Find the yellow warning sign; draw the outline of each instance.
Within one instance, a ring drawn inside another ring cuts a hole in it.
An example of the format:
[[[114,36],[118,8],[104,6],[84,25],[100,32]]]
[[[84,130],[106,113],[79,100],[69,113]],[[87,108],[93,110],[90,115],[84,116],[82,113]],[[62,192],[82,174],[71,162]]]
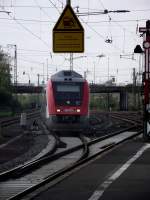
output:
[[[84,42],[83,36],[84,38],[83,32],[54,32],[53,35],[53,52],[60,52],[58,53],[63,52],[67,52],[65,53],[74,52],[83,52],[84,50],[84,44],[83,40]]]
[[[81,26],[78,19],[76,18],[72,12],[72,11],[69,6],[68,6],[66,10],[65,9],[65,13],[61,16],[60,20],[58,20],[58,24],[56,24],[55,30],[61,30],[59,29],[64,30],[68,29],[71,30],[71,29],[78,30],[82,30]]]
[[[84,30],[79,20],[75,14],[73,10],[70,5],[67,5],[58,20],[53,30],[53,50],[55,53],[76,52],[84,52]]]

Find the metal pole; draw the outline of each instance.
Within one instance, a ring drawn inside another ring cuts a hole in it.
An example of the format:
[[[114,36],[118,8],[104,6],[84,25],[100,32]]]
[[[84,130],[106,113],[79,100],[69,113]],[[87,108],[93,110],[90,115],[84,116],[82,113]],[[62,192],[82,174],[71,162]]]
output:
[[[67,2],[67,5],[71,5],[71,0],[67,0],[66,4]]]
[[[135,109],[136,111],[136,90],[135,92],[136,84],[136,75],[135,68],[133,68],[133,106]]]
[[[108,82],[109,80],[109,56],[108,58]]]
[[[29,81],[29,85],[30,83],[30,75],[27,73]]]
[[[94,78],[93,76],[94,80],[93,81],[95,85],[95,61],[94,63]]]
[[[44,79],[45,81],[44,76],[44,63],[42,63],[43,65],[43,85],[44,83]]]
[[[87,77],[87,73],[88,72],[84,71],[84,79],[88,78]]]
[[[49,77],[48,76],[48,57],[47,60],[47,82]]]
[[[139,85],[141,82],[141,73],[142,75],[141,70],[141,54],[139,54],[139,68],[138,79]],[[140,104],[141,106],[140,99],[141,90],[139,87],[138,94],[138,108],[139,112],[141,108]]]
[[[70,53],[70,71],[73,71],[73,53]]]
[[[38,88],[37,101],[37,107],[39,107],[39,83],[40,85],[39,80],[40,76],[41,75],[37,74],[38,78]]]
[[[109,110],[109,106],[110,102],[109,104],[110,100],[110,97],[108,92],[107,95],[107,109],[109,112],[110,108]],[[108,85],[109,83],[109,56],[108,58]]]
[[[150,96],[149,98],[150,90],[150,65],[149,61],[150,49],[148,48],[149,49],[145,49],[145,68],[144,85],[144,130],[143,137],[145,141],[150,141]],[[150,21],[149,19],[146,23],[146,41],[150,43]]]
[[[14,85],[17,85],[17,45],[14,45],[15,49],[14,63]]]
[[[38,88],[39,86],[39,76],[41,75],[37,74],[38,78]]]

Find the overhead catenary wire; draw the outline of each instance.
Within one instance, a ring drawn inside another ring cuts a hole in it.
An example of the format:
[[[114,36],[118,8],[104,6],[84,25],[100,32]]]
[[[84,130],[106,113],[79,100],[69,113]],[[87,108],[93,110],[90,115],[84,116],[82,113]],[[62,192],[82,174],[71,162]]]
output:
[[[19,20],[17,20],[13,17],[10,15],[9,15],[12,19],[24,29],[32,35],[41,41],[48,47],[49,47],[49,45],[37,35],[34,33],[28,28],[21,23],[20,24]]]
[[[28,28],[23,24],[21,23],[12,16],[11,15],[10,13],[9,15],[11,19],[12,19],[18,24],[25,30],[38,39],[47,47],[49,48],[49,45],[46,43],[48,42],[46,42],[39,37],[39,36],[34,33]],[[50,51],[50,55],[52,59],[52,55]]]
[[[37,35],[34,33],[28,28],[21,23],[20,24],[19,20],[16,20],[14,16],[11,15],[11,13],[8,13],[8,15],[11,19],[12,20],[14,21],[18,24],[24,29],[35,37],[39,39],[41,41],[48,47],[49,47],[49,45]]]
[[[59,0],[56,0],[61,4],[62,10],[64,8],[64,4],[63,1]]]
[[[38,22],[45,23],[54,23],[55,25],[56,21],[48,20],[44,20],[32,19],[16,18],[14,19],[16,20],[28,22],[35,22],[40,23]],[[139,20],[135,19],[121,20],[113,20],[112,18],[111,22],[117,22],[122,23],[131,22],[135,22],[146,21],[150,19],[148,18],[143,18],[141,19],[137,19]],[[88,24],[97,24],[104,23],[108,23],[108,20],[100,20],[96,21],[92,21],[84,22],[83,20],[83,23]],[[10,18],[0,17],[0,20],[7,20],[14,21],[14,20]],[[116,26],[118,26],[117,24]],[[78,16],[78,13],[77,14]]]
[[[31,19],[15,18],[16,22],[17,20],[20,21],[31,22],[35,22],[40,23],[38,22],[45,23],[57,23],[55,21],[45,20]],[[9,20],[14,21],[14,19],[12,18],[6,18],[2,17],[4,18],[0,17],[1,20]]]
[[[116,23],[123,31],[124,33],[125,31],[125,30],[129,32],[129,33],[133,35],[133,33],[132,32],[127,30],[121,25],[117,22],[113,22]],[[104,5],[101,0],[99,0],[101,4],[103,7],[103,9],[106,9]],[[135,40],[135,36],[134,34],[134,39],[137,43],[137,37]],[[109,14],[108,13],[109,18],[111,18],[112,19]]]
[[[101,37],[104,39],[104,37],[99,33],[95,30],[93,29],[95,28],[90,27],[91,29]],[[11,20],[15,20],[15,21],[19,19],[14,19],[14,18]],[[85,23],[88,25],[88,22],[86,22],[82,21]],[[38,39],[42,39],[41,38],[37,36]],[[33,34],[35,35],[34,32]],[[25,25],[21,25],[23,26]],[[24,27],[24,28],[25,28],[26,27]],[[28,31],[29,31],[29,30],[28,29]]]
[[[31,49],[27,49],[19,48],[16,50],[20,51],[24,51],[27,52],[25,51],[30,52],[38,52],[41,53],[39,52],[44,53],[49,53],[49,51],[43,50]],[[100,53],[98,52],[87,52],[83,54],[94,57],[98,55]],[[111,53],[107,53],[112,56],[116,56],[119,55],[120,57],[120,53],[114,52],[111,51]],[[61,57],[65,57],[64,56],[63,54],[55,54],[52,56],[56,57],[54,56],[59,57],[57,56]],[[128,52],[128,54],[131,54],[133,52]],[[2,47],[5,48],[7,47]]]
[[[61,13],[56,5],[50,0],[49,1],[54,7],[58,12],[60,15]]]
[[[17,59],[20,60],[24,62],[35,64],[37,64],[38,67],[41,67],[42,66],[43,67],[44,62],[40,62],[33,60],[31,60],[20,58]],[[53,63],[47,65],[49,65],[50,66],[59,68],[60,67],[64,66],[64,63],[67,61],[64,59],[61,64],[51,64]],[[39,66],[39,65],[40,65],[41,66]],[[67,66],[66,65],[66,67],[67,67]],[[41,70],[42,70],[42,69],[41,68]]]
[[[104,7],[104,5],[101,0],[99,0],[99,1],[104,9],[104,11],[99,13],[104,14],[108,14],[109,19],[111,19],[111,16],[107,13],[114,12],[130,12],[127,10],[123,10],[109,11]],[[93,27],[91,27],[85,22],[83,23],[86,23],[86,26],[87,24],[90,29],[91,29],[101,37],[104,37],[96,31],[95,31]],[[88,13],[83,14],[85,13],[77,13],[78,17],[79,16],[89,15],[91,13],[86,12]],[[123,29],[124,32],[124,26],[123,28],[120,24],[119,26],[118,23],[116,23],[117,25],[118,26]],[[113,45],[116,49],[120,49],[114,45]],[[112,41],[112,39],[108,40],[111,41]],[[134,34],[132,32],[129,33]],[[106,39],[105,41],[107,41]],[[110,23],[110,20],[109,21]]]
[[[45,14],[44,15],[48,17],[49,19],[50,17],[47,13],[46,11],[45,13],[45,11],[39,4],[37,0],[34,0],[35,4],[37,5],[40,10],[41,11]]]
[[[90,29],[96,33],[97,35],[103,39],[105,39],[103,35],[98,32],[92,27],[87,23],[89,22],[85,22],[82,18],[80,18],[82,22],[86,24],[88,27]]]
[[[6,8],[38,8],[38,6],[34,5],[5,5]],[[130,9],[131,12],[149,12],[150,10],[150,8],[146,8],[148,9]],[[55,8],[56,4],[55,6],[41,6],[42,9],[51,9]],[[89,8],[89,12],[90,10],[97,11],[98,13],[99,9],[91,8]],[[80,7],[80,9],[82,9],[87,10],[88,8],[89,7]],[[63,1],[57,0],[59,2],[63,5],[64,8],[64,6]],[[61,7],[57,6],[57,8],[62,8],[62,5]]]
[[[88,27],[89,28],[94,32],[101,38],[105,41],[105,37],[97,31],[91,26],[87,23],[81,18],[80,18]],[[112,44],[112,45],[116,50],[121,51],[121,49],[120,48],[115,46],[115,45]]]
[[[105,8],[103,2],[100,0],[99,1],[100,3],[104,10],[105,10]]]
[[[86,24],[91,25],[92,28],[96,30],[95,31],[91,29],[91,30],[101,37],[102,39],[106,39],[105,38],[104,32],[101,32],[100,29],[96,29],[93,24],[97,24],[101,26],[102,23],[105,22],[103,23],[108,23],[108,19],[107,21],[105,20],[98,20],[97,22],[96,19],[99,19],[96,17],[90,17],[90,19],[86,22],[82,22],[87,25],[86,26],[88,25]],[[63,1],[59,0],[52,0],[51,3],[52,1],[55,5],[55,6],[51,5],[46,7],[49,9],[50,7],[54,9],[55,7],[56,6],[61,12],[61,6],[60,6]],[[50,23],[52,21],[52,23],[56,23],[56,21],[48,20],[44,20],[44,18],[43,16],[43,20],[39,19],[41,20],[35,19],[35,21],[33,22],[40,23],[38,22],[45,23]],[[118,20],[113,20],[110,22],[116,21],[120,23],[129,22],[137,22],[137,19],[133,20],[132,19],[130,20],[119,20],[119,18],[115,18]],[[98,12],[100,10],[98,9],[93,9],[88,7],[90,6],[87,6],[88,12],[90,12],[90,10],[94,10]],[[45,7],[47,6],[40,6],[42,5],[41,1],[38,0],[39,4],[39,6],[43,9],[47,8]],[[24,21],[23,21],[19,19],[18,18],[19,22],[23,23]],[[31,28],[31,30],[34,34],[35,33],[37,32],[34,32],[33,28]],[[116,53],[114,49],[111,50],[114,51],[118,56],[119,54],[120,53]],[[146,19],[141,19],[141,21],[146,21]],[[58,56],[58,54],[54,54],[53,56]],[[35,6],[35,8],[40,8],[37,6]],[[27,21],[24,22],[28,22],[28,20],[30,20],[31,19],[27,19]],[[118,33],[122,33],[121,31],[118,31]],[[113,25],[116,26],[114,25],[119,26],[114,23]],[[122,46],[122,45],[120,46],[120,44],[117,46],[123,47]],[[109,47],[108,50],[106,49],[105,51],[109,51]],[[79,7],[82,9],[86,9],[82,7],[83,8]],[[20,11],[16,9],[15,11]],[[113,35],[113,39],[114,39],[114,33]],[[30,18],[30,14],[28,17]],[[140,21],[139,19],[138,17],[138,21]],[[92,21],[92,19],[94,20],[96,21],[94,21]],[[90,34],[94,35],[93,33]],[[113,40],[115,41],[117,41],[118,40]],[[20,16],[18,15],[17,15],[18,17]],[[87,27],[88,28],[90,29],[91,28]],[[48,50],[50,48],[49,46]],[[46,54],[48,52],[47,50]],[[97,55],[99,53],[98,51]],[[92,56],[95,57],[95,56],[96,55]],[[9,19],[12,20],[14,19]],[[122,35],[123,38],[123,33]],[[102,43],[101,40],[100,42]],[[33,56],[32,52],[31,53]],[[17,12],[16,14],[18,14]],[[105,30],[104,28],[103,30]],[[91,4],[92,6],[92,3]],[[45,18],[46,19],[46,16]],[[16,19],[17,21],[17,18]],[[38,34],[39,36],[39,33]]]
[[[18,24],[25,30],[38,39],[47,47],[49,48],[49,45],[46,43],[48,42],[46,42],[39,37],[39,36],[34,33],[28,28],[23,24],[19,22],[19,21],[15,19],[15,17],[10,14],[12,13],[8,13],[8,16]],[[50,51],[50,55],[52,59],[52,55]],[[3,10],[5,10],[4,8]]]

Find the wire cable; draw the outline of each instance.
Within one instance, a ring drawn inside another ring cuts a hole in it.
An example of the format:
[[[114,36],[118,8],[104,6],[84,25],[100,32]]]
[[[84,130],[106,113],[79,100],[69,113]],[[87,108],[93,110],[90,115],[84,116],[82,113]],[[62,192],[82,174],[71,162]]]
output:
[[[35,3],[38,7],[44,14],[46,16],[49,18],[51,17],[46,13],[48,12],[45,12],[41,6],[39,4],[37,0],[34,0]]]
[[[115,24],[116,22],[116,25],[122,29],[124,33],[125,30],[129,32],[129,33],[133,35],[133,32],[130,31],[126,29],[121,25],[117,22],[114,21]],[[101,0],[99,0],[99,1],[103,7],[105,10],[106,8],[104,6],[104,5]],[[135,40],[137,43],[137,38],[135,39],[135,34],[133,40],[134,38],[134,42]],[[108,16],[111,18],[109,14]],[[112,19],[111,21],[113,22]]]
[[[14,19],[16,20],[28,22],[35,22],[40,23],[38,22],[45,23],[54,23],[55,25],[56,21],[44,20],[30,19],[16,18]],[[137,19],[131,19],[127,20],[111,20],[111,22],[115,22],[116,24],[116,22],[120,23],[133,22],[137,22]],[[92,21],[84,22],[83,20],[83,23],[88,24],[97,24],[104,23],[108,23],[108,19],[107,21],[105,20],[101,20],[97,21]],[[8,18],[0,17],[0,20],[12,20],[13,22],[13,19]],[[138,19],[138,23],[140,21],[146,21],[150,19],[148,18],[144,18],[142,19]]]
[[[49,1],[54,7],[58,12],[60,15],[61,13],[55,4],[50,0]]]
[[[98,32],[91,26],[81,18],[80,18],[82,22],[84,22],[88,27],[89,28],[94,32],[101,38],[105,41],[105,37]],[[121,49],[120,48],[115,46],[116,45],[111,44],[116,50],[121,51]]]
[[[45,20],[29,19],[17,18],[15,18],[15,20],[16,20],[28,22],[35,22],[40,23],[38,22],[45,23],[57,23],[55,21]],[[0,18],[0,19],[5,20],[10,20],[14,21],[14,19],[13,18]]]
[[[28,28],[17,20],[12,16],[11,15],[10,13],[9,16],[11,19],[12,19],[18,24],[25,30],[38,39],[47,47],[49,48],[49,45],[37,35],[34,33]],[[52,55],[50,51],[50,55],[52,59]]]

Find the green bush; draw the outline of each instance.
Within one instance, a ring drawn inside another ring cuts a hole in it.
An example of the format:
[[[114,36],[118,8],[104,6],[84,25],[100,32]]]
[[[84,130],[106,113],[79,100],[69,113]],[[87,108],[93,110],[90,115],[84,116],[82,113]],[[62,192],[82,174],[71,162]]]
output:
[[[12,99],[12,94],[4,88],[0,88],[0,105],[2,106],[3,105],[7,105],[7,106],[11,105]]]

